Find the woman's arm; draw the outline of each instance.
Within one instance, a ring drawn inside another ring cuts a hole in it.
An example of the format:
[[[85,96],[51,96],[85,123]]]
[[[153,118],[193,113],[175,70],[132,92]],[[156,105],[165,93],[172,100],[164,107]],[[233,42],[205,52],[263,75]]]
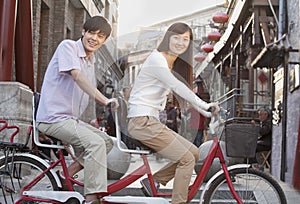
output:
[[[217,103],[207,103],[201,99],[190,89],[183,83],[176,78],[171,72],[169,69],[161,66],[162,67],[149,67],[149,73],[150,73],[156,78],[163,82],[164,84],[168,85],[171,89],[173,91],[180,96],[190,102],[191,105],[199,112],[206,117],[211,117],[211,114],[203,111],[210,109],[208,108],[213,107],[215,107],[215,111],[219,111],[219,107],[218,107]]]

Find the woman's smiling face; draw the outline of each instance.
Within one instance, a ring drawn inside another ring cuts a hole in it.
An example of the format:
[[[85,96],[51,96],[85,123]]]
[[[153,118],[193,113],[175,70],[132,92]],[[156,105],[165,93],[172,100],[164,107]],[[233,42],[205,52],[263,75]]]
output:
[[[190,32],[188,31],[182,34],[177,34],[173,35],[170,37],[169,46],[169,52],[173,54],[178,56],[186,51],[189,45],[190,41]]]

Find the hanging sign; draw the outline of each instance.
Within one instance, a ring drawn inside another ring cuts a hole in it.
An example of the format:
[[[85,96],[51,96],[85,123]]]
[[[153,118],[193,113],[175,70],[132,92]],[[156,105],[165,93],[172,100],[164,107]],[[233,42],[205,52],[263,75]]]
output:
[[[283,93],[283,88],[284,82],[283,84],[284,74],[284,68],[282,68],[280,69],[274,73],[274,78],[275,92],[274,101],[274,105],[272,113],[273,121],[272,119],[273,124],[277,125],[280,123],[281,119],[282,111]]]
[[[289,88],[290,92],[292,92],[300,86],[299,78],[300,78],[299,68],[299,64],[298,64],[290,71],[289,78]]]

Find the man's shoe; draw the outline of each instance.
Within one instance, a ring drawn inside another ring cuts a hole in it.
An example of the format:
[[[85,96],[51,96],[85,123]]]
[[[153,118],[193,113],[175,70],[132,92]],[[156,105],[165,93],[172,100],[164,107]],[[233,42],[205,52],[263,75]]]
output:
[[[150,183],[148,178],[146,178],[140,181],[140,182],[143,187],[142,186],[142,190],[145,195],[145,196],[152,197],[153,195],[153,194]],[[159,183],[158,183],[154,181],[154,185],[157,192],[159,188]]]
[[[91,203],[94,204],[101,204],[102,202],[98,199],[96,200],[95,200]]]
[[[98,199],[91,202],[91,204],[101,204],[102,203],[100,199],[98,197]],[[82,204],[86,204],[85,200],[84,202],[83,200]]]
[[[60,171],[58,170],[57,169],[56,173],[58,176],[62,185],[61,190],[64,191],[69,191],[68,186],[66,180],[67,179],[62,178],[60,174]]]

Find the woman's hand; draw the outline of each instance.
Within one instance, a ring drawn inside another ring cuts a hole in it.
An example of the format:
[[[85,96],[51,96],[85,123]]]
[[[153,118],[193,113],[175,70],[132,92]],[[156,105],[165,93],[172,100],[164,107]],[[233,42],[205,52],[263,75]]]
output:
[[[212,102],[214,103],[209,103],[209,104],[212,109],[212,115],[217,115],[219,113],[220,109],[219,104],[218,106],[218,102]]]

